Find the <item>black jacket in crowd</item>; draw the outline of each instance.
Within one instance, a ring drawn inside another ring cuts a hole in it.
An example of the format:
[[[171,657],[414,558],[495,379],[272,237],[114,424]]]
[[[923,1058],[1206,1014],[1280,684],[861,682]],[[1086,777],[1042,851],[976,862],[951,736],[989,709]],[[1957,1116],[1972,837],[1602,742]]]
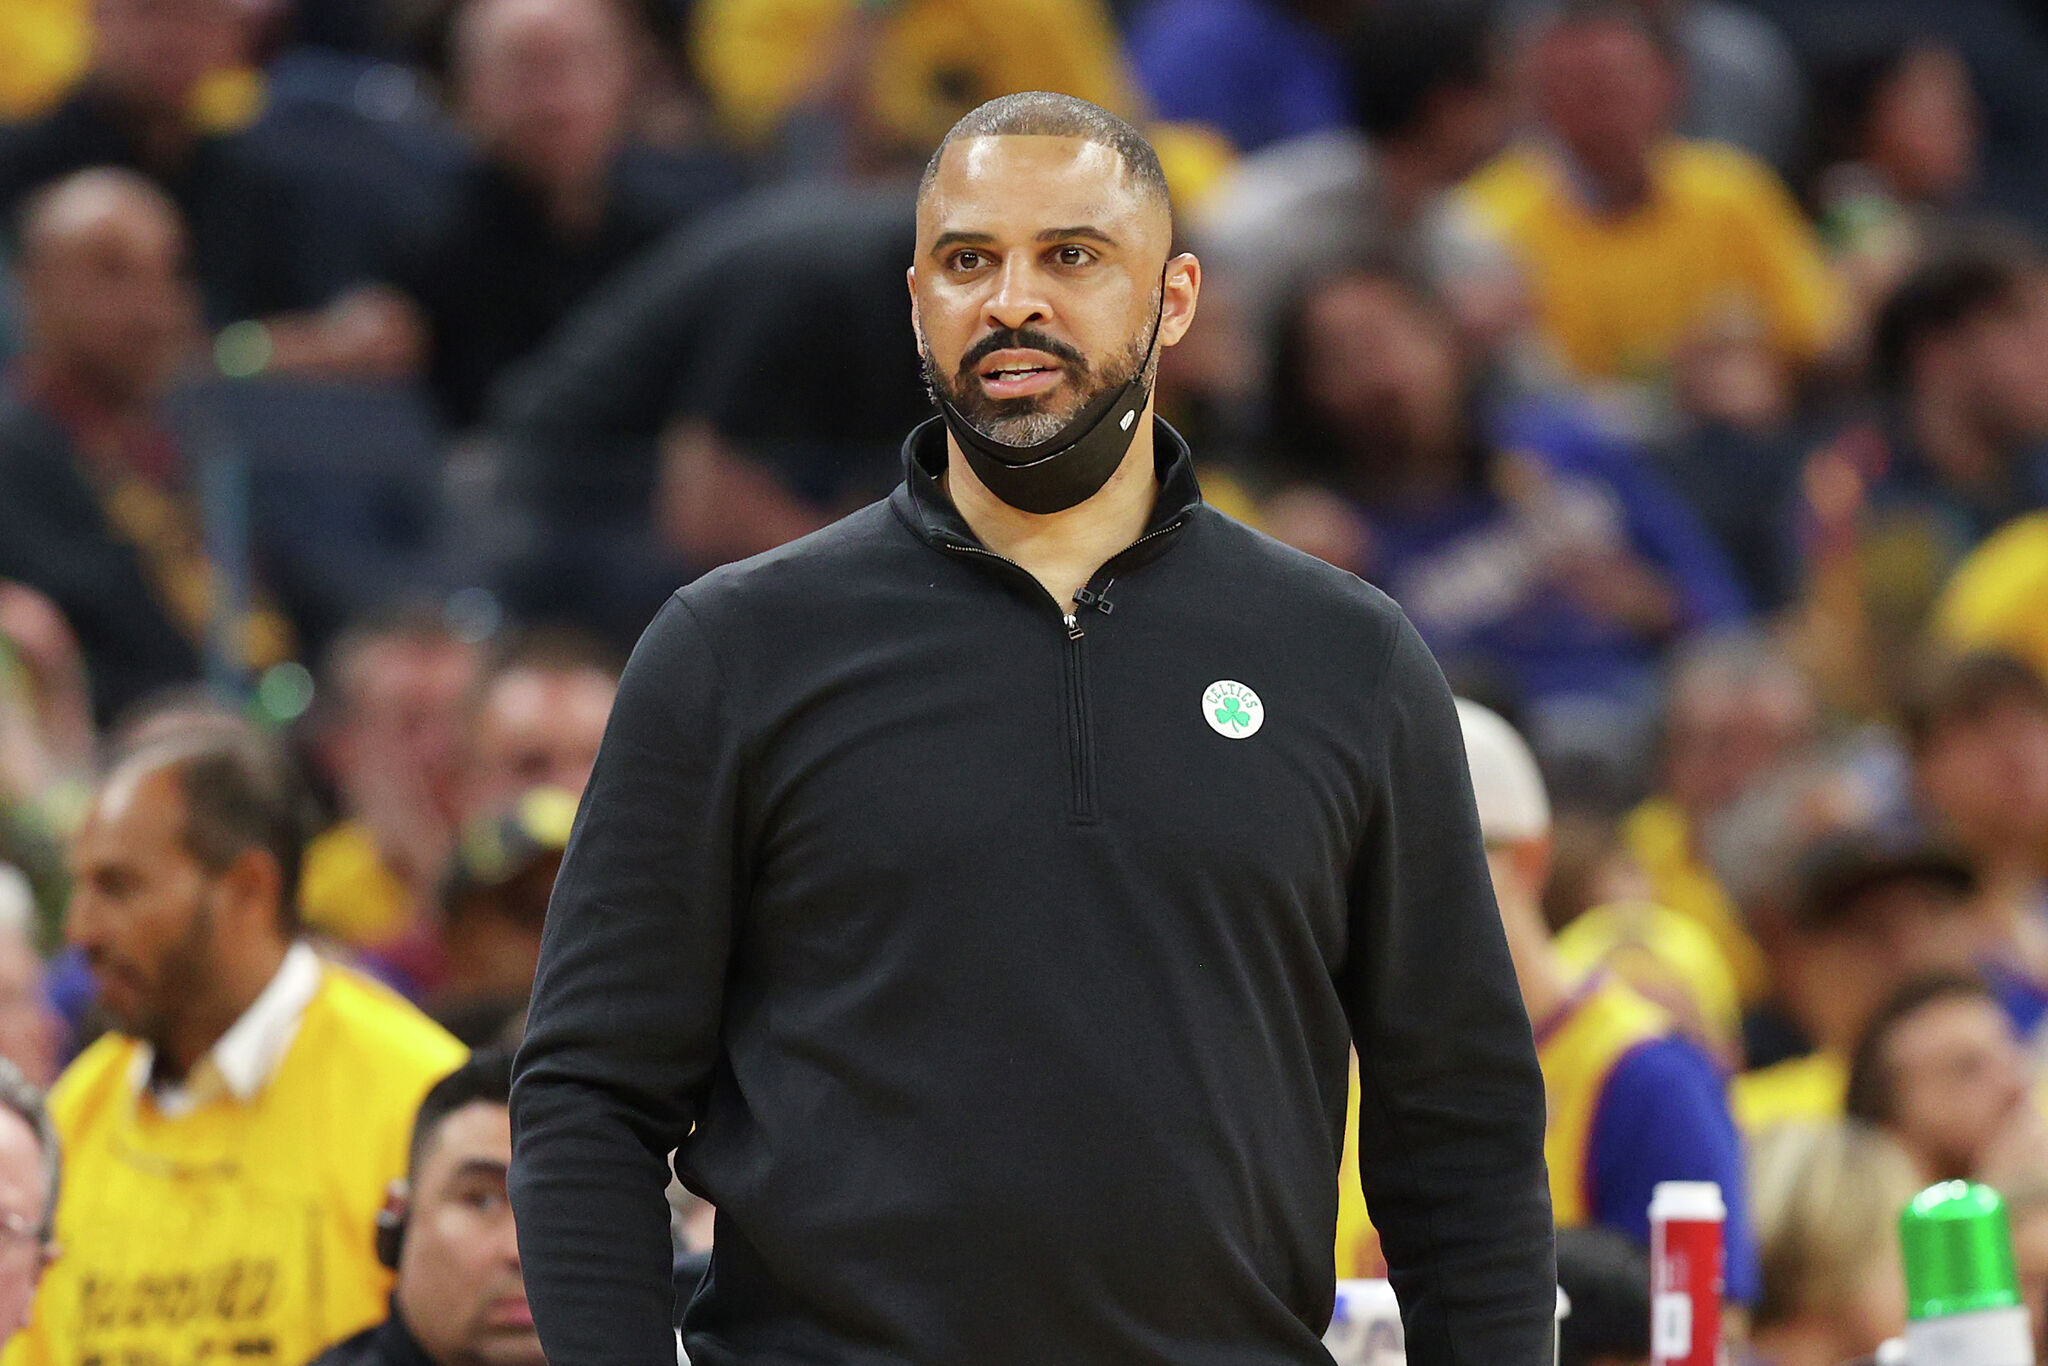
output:
[[[331,1346],[312,1361],[308,1366],[438,1366],[410,1330],[394,1302],[387,1319]]]
[[[1160,423],[1158,506],[1145,536],[1100,569],[1072,620],[1026,572],[981,547],[943,492],[944,432],[934,421],[911,436],[906,483],[890,498],[784,549],[714,572],[674,595],[634,653],[554,896],[515,1090],[513,1190],[529,1294],[551,1366],[667,1366],[673,1359],[664,1158],[719,1210],[712,1266],[683,1319],[696,1366],[1276,1366],[1324,1362],[1349,1044],[1362,1058],[1362,1182],[1406,1313],[1412,1366],[1536,1366],[1549,1361],[1554,1282],[1540,1072],[1493,902],[1453,705],[1430,655],[1395,605],[1356,578],[1277,544],[1201,503],[1185,445]]]

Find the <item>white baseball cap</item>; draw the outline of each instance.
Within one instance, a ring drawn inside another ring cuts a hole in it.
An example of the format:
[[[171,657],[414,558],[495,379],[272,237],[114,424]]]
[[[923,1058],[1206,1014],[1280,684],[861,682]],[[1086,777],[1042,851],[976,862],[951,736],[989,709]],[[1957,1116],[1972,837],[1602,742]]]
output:
[[[1456,702],[1483,838],[1490,844],[1512,843],[1548,835],[1551,829],[1551,810],[1545,786],[1532,751],[1515,729],[1495,711],[1460,697]]]

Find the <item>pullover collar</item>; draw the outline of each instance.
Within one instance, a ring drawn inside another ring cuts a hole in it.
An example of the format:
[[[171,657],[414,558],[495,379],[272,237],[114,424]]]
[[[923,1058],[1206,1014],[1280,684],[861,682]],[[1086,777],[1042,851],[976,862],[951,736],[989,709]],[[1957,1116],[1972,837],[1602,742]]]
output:
[[[914,533],[936,547],[984,548],[939,481],[948,463],[943,420],[935,416],[913,429],[904,444],[905,481],[890,498],[893,508]],[[1175,538],[1159,534],[1177,526],[1202,499],[1188,444],[1164,419],[1154,417],[1155,465],[1159,486],[1154,508],[1141,539],[1133,548],[1163,548]]]

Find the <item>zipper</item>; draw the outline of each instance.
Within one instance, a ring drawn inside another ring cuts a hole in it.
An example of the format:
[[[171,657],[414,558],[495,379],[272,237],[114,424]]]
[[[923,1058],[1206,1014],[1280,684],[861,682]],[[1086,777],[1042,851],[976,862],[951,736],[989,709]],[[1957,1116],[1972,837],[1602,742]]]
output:
[[[1031,581],[1057,613],[1067,635],[1063,658],[1063,702],[1066,719],[1070,782],[1068,816],[1077,823],[1092,823],[1099,818],[1099,796],[1096,773],[1092,716],[1086,670],[1085,629],[1079,614],[1090,609],[1109,616],[1114,606],[1106,594],[1115,581],[1114,568],[1131,553],[1151,541],[1180,530],[1186,517],[1176,518],[1135,541],[1104,564],[1088,584],[1075,593],[1075,611],[1065,611],[1044,585],[1010,558],[966,541],[946,538],[939,542],[946,550],[989,560]]]

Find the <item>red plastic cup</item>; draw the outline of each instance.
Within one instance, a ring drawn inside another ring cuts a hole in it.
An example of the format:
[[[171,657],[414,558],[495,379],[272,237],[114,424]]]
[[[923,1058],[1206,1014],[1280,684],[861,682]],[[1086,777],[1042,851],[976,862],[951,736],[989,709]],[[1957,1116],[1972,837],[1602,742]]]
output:
[[[1719,1185],[1709,1182],[1663,1182],[1655,1186],[1650,1208],[1652,1293],[1651,1366],[1718,1366],[1720,1356],[1721,1312],[1724,1289],[1724,1227],[1727,1213]]]

